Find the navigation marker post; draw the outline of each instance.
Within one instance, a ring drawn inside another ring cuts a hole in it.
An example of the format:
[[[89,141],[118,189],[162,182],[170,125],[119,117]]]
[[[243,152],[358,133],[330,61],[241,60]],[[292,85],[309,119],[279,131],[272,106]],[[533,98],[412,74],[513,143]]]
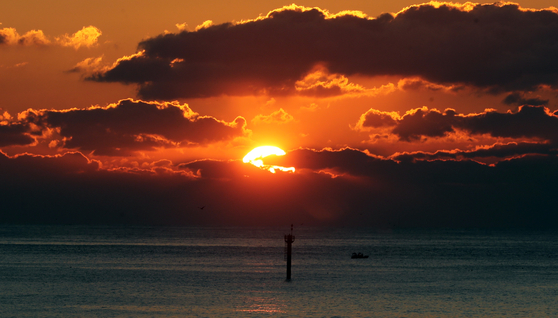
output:
[[[295,236],[293,234],[293,224],[291,224],[291,230],[290,234],[286,234],[284,237],[286,245],[285,247],[286,249],[285,253],[286,251],[287,271],[287,275],[286,280],[289,281],[291,280],[291,264],[292,244],[295,240]]]

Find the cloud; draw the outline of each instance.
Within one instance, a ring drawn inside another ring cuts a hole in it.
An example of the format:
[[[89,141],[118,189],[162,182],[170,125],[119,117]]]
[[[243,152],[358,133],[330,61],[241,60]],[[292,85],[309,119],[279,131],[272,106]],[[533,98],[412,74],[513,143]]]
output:
[[[270,173],[239,161],[204,160],[175,165],[169,162],[155,162],[147,168],[104,170],[100,164],[78,153],[50,156],[21,155],[10,157],[0,152],[0,173],[4,177],[0,185],[0,197],[3,207],[0,211],[0,222],[23,223],[186,225],[287,225],[294,222],[303,222],[309,225],[348,225],[384,228],[401,227],[473,227],[477,228],[556,227],[558,216],[548,207],[552,205],[557,188],[558,160],[555,155],[522,157],[488,166],[471,161],[396,161],[374,156],[355,149],[346,148],[341,150],[324,150],[297,149],[275,159],[297,167],[296,173]],[[198,206],[206,206],[202,212]]]
[[[274,112],[273,112],[269,115],[261,115],[263,114],[258,115],[251,120],[255,124],[283,124],[288,123],[294,121],[294,117],[281,108],[280,109]]]
[[[176,201],[177,196],[170,195],[190,180],[182,174],[155,173],[148,171],[115,170],[113,171],[103,170],[98,162],[88,159],[80,153],[70,153],[54,156],[21,155],[10,157],[0,152],[0,173],[4,176],[0,186],[0,198],[3,207],[0,212],[0,222],[59,224],[114,224],[118,223],[139,224],[171,224],[173,219],[179,219],[180,215],[167,215],[168,199],[173,199],[173,204],[185,202]],[[158,223],[162,218],[164,222]]]
[[[56,131],[64,148],[75,149],[86,152],[93,152],[97,155],[121,155],[140,150],[150,151],[157,148],[184,147],[195,145],[202,145],[231,139],[246,134],[244,118],[238,117],[232,122],[224,122],[208,116],[202,116],[192,111],[187,104],[147,102],[127,99],[104,107],[93,107],[86,109],[27,111],[20,116],[26,121],[47,129]]]
[[[266,158],[266,164],[285,166],[294,166],[297,171],[307,169],[314,171],[322,171],[333,172],[333,174],[348,174],[359,177],[366,177],[370,171],[368,167],[383,167],[385,165],[394,165],[396,162],[378,157],[354,148],[347,148],[336,150],[326,148],[318,151],[311,149],[299,149],[289,152],[285,156]]]
[[[178,23],[176,24],[175,25],[179,31],[186,31],[188,30],[188,26],[187,23],[183,23],[179,24]]]
[[[79,72],[87,74],[91,74],[100,71],[106,67],[102,64],[102,62],[103,56],[102,56],[94,58],[94,57],[84,59],[83,61],[79,62],[71,69],[67,72]]]
[[[458,125],[458,127],[466,130],[473,134],[489,134],[496,137],[524,138],[538,138],[554,142],[558,142],[558,116],[550,112],[548,108],[539,106],[521,106],[517,112],[513,112],[499,113],[494,111],[490,111],[475,115],[470,115],[463,118]]]
[[[23,154],[10,157],[0,151],[0,161],[2,164],[2,168],[4,175],[17,175],[21,173],[27,174],[31,177],[32,175],[49,176],[60,174],[78,174],[88,172],[97,171],[100,167],[99,162],[89,159],[79,152],[71,152],[60,155],[50,156]],[[25,183],[25,180],[20,181]]]
[[[29,126],[24,124],[14,123],[12,124],[0,125],[0,147],[13,146],[20,146],[31,145],[35,143],[36,139],[31,136]]]
[[[385,112],[374,109],[369,109],[366,113],[362,115],[359,121],[356,126],[357,129],[366,129],[367,127],[376,128],[387,126],[395,126],[400,118],[399,114],[396,112]]]
[[[66,34],[55,38],[54,40],[50,40],[43,32],[42,30],[31,30],[22,35],[17,32],[15,28],[6,28],[0,29],[0,45],[10,45],[33,46],[43,46],[58,45],[68,47],[72,47],[77,50],[82,47],[90,48],[96,46],[98,38],[102,33],[99,29],[93,26],[83,27],[84,28],[71,35]]]
[[[42,30],[32,30],[22,35],[17,32],[15,28],[4,28],[0,30],[0,44],[15,45],[30,46],[34,45],[39,46],[43,46],[50,45],[51,41],[47,39]]]
[[[456,92],[465,88],[463,85],[443,85],[429,82],[419,78],[406,78],[399,81],[397,87],[402,90],[419,90],[424,89],[433,91]]]
[[[15,119],[6,111],[0,110],[0,147],[15,146],[25,146],[35,144],[37,136],[33,136],[34,134],[32,127],[24,121],[19,121]]]
[[[77,50],[82,47],[90,48],[96,46],[98,43],[98,37],[102,35],[102,31],[92,25],[87,27],[83,27],[82,29],[71,35],[66,34],[56,39],[59,44],[63,46],[72,47]]]
[[[298,93],[303,96],[329,97],[334,96],[348,94],[362,94],[367,90],[363,87],[349,82],[348,78],[339,74],[329,74],[326,68],[321,65],[309,73],[302,79],[295,83],[295,88]]]
[[[206,20],[200,25],[196,26],[195,31],[200,31],[198,30],[206,29],[214,25],[212,20]]]
[[[521,93],[516,92],[510,94],[502,101],[504,104],[511,105],[528,105],[537,106],[548,105],[549,100],[543,100],[537,97],[535,98],[530,98],[528,99],[524,97]]]
[[[544,207],[550,200],[547,196],[557,189],[552,181],[558,170],[558,158],[555,154],[542,156],[526,156],[500,162],[490,166],[472,161],[444,160],[420,161],[395,161],[378,157],[353,149],[345,149],[340,151],[299,149],[279,158],[272,164],[284,164],[296,166],[299,173],[305,169],[316,171],[332,171],[337,179],[351,180],[349,188],[341,192],[351,210],[360,212],[346,212],[353,217],[360,217],[361,222],[379,223],[385,226],[434,227],[442,226],[461,227],[528,227],[533,226],[544,227],[542,220],[555,220],[558,216]],[[354,187],[357,183],[362,187]]]
[[[193,32],[184,31],[177,34],[165,34],[140,42],[138,47],[146,53],[117,63],[110,69],[99,73],[88,79],[105,82],[139,83],[139,97],[150,99],[167,99],[229,95],[268,94],[273,95],[306,93],[320,96],[343,93],[343,89],[359,90],[358,85],[347,86],[346,77],[352,75],[375,76],[389,75],[420,78],[423,82],[406,83],[405,87],[420,85],[433,89],[449,88],[454,90],[467,86],[490,92],[507,91],[531,91],[542,85],[558,87],[558,49],[553,43],[553,35],[558,32],[558,13],[555,9],[537,10],[525,10],[512,3],[478,4],[467,3],[463,5],[433,2],[407,8],[396,14],[383,14],[374,19],[351,12],[335,15],[323,10],[292,6],[272,11],[268,15],[254,20],[216,25],[207,25]],[[315,70],[317,66],[327,69],[329,75],[315,77]],[[180,63],[170,64],[180,58]]]
[[[202,178],[221,180],[232,180],[236,178],[241,178],[248,174],[258,174],[258,170],[264,171],[260,169],[254,169],[254,165],[247,165],[238,160],[232,161],[233,160],[226,161],[212,160],[207,159],[203,160],[198,160],[177,165],[178,169],[190,170],[196,175]],[[260,175],[263,175],[263,171]]]
[[[307,106],[303,106],[299,109],[302,111],[310,112],[314,112],[318,110],[319,106],[319,105],[315,103],[311,103],[311,104]]]
[[[442,113],[434,109],[429,111],[426,107],[409,111],[404,115],[392,131],[395,134],[399,136],[401,140],[407,141],[418,140],[423,136],[432,137],[442,137],[449,133],[454,131],[452,123],[456,114],[453,109],[448,109]]]
[[[396,161],[413,161],[426,160],[430,161],[437,160],[474,160],[482,162],[497,162],[503,159],[511,159],[523,157],[527,155],[558,155],[558,148],[547,143],[521,142],[522,143],[511,142],[504,144],[496,144],[488,146],[478,146],[471,150],[442,150],[432,153],[420,151],[407,153],[396,153],[389,157]]]
[[[472,135],[479,135],[488,134],[493,137],[516,138],[536,138],[550,141],[554,143],[558,142],[558,116],[550,112],[549,108],[538,106],[520,106],[517,112],[499,113],[493,110],[489,110],[476,114],[458,114],[452,109],[447,109],[443,112],[425,107],[409,111],[401,117],[395,113],[387,113],[372,109],[362,115],[355,127],[361,130],[366,130],[386,126],[390,127],[390,132],[398,136],[401,141],[418,141],[425,137],[443,137],[458,130],[463,130]]]

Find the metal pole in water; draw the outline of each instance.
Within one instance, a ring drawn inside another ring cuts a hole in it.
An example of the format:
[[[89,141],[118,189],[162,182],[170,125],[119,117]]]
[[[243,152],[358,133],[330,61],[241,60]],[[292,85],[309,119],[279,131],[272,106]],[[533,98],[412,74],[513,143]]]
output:
[[[295,236],[293,234],[293,224],[291,224],[291,233],[284,236],[286,244],[286,250],[287,256],[286,254],[287,268],[287,276],[286,280],[289,281],[291,280],[291,264],[292,244],[295,240]]]

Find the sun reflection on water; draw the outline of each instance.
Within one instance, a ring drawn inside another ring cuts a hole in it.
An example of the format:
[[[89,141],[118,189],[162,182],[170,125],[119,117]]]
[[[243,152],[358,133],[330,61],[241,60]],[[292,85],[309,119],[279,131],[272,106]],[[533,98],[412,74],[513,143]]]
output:
[[[284,301],[281,300],[275,297],[249,296],[244,299],[242,308],[237,309],[238,312],[255,313],[267,313],[271,314],[278,313],[286,313]]]

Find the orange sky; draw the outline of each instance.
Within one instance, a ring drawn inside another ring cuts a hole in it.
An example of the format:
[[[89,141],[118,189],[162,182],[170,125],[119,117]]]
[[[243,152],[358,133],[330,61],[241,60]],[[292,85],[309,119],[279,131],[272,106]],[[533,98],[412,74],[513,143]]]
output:
[[[243,156],[256,146],[274,145],[288,152],[284,158],[276,158],[282,165],[298,167],[294,177],[258,175],[264,184],[277,183],[284,194],[306,202],[285,202],[283,208],[300,206],[309,221],[348,220],[346,209],[370,209],[368,197],[382,197],[382,177],[375,177],[376,164],[403,169],[419,178],[385,187],[408,194],[427,171],[436,170],[436,164],[457,165],[453,168],[468,174],[488,168],[499,179],[503,165],[514,163],[523,168],[524,161],[540,159],[555,167],[558,133],[558,65],[555,60],[558,13],[550,1],[524,1],[519,4],[466,5],[437,3],[418,5],[410,0],[379,3],[368,1],[301,1],[290,7],[285,2],[167,1],[101,1],[91,2],[59,1],[52,3],[22,0],[5,3],[0,18],[0,149],[5,160],[22,167],[36,161],[60,175],[89,172],[94,180],[111,180],[116,173],[141,180],[142,174],[166,175],[151,183],[175,184],[183,177],[187,189],[201,189],[187,195],[215,201],[211,194],[222,191],[215,209],[224,215],[232,203],[227,198],[237,196],[243,209],[253,198],[258,182],[247,184],[242,178],[257,172],[240,164]],[[466,184],[464,193],[478,193],[477,182],[456,176],[454,180],[438,180],[436,184]],[[391,199],[379,205],[385,215],[402,213]],[[371,225],[402,222],[400,216],[388,222],[374,214],[365,219]],[[293,194],[296,181],[318,190]],[[70,158],[76,162],[75,170],[54,169]],[[341,189],[355,189],[352,203],[344,202]],[[244,193],[214,180],[228,180],[247,189]],[[487,191],[499,181],[482,179],[480,187]],[[426,210],[437,200],[420,196]],[[369,163],[353,171],[353,159]],[[170,210],[178,209],[176,199],[167,198]],[[305,161],[315,157],[325,161],[314,164]],[[229,221],[251,217],[227,215]],[[33,189],[22,186],[16,196]],[[268,209],[263,203],[252,214]],[[208,182],[197,188],[190,182]],[[27,178],[21,167],[21,174],[13,178]],[[260,199],[274,193],[259,193]],[[232,177],[226,170],[236,170]],[[193,218],[202,223],[211,221]]]

